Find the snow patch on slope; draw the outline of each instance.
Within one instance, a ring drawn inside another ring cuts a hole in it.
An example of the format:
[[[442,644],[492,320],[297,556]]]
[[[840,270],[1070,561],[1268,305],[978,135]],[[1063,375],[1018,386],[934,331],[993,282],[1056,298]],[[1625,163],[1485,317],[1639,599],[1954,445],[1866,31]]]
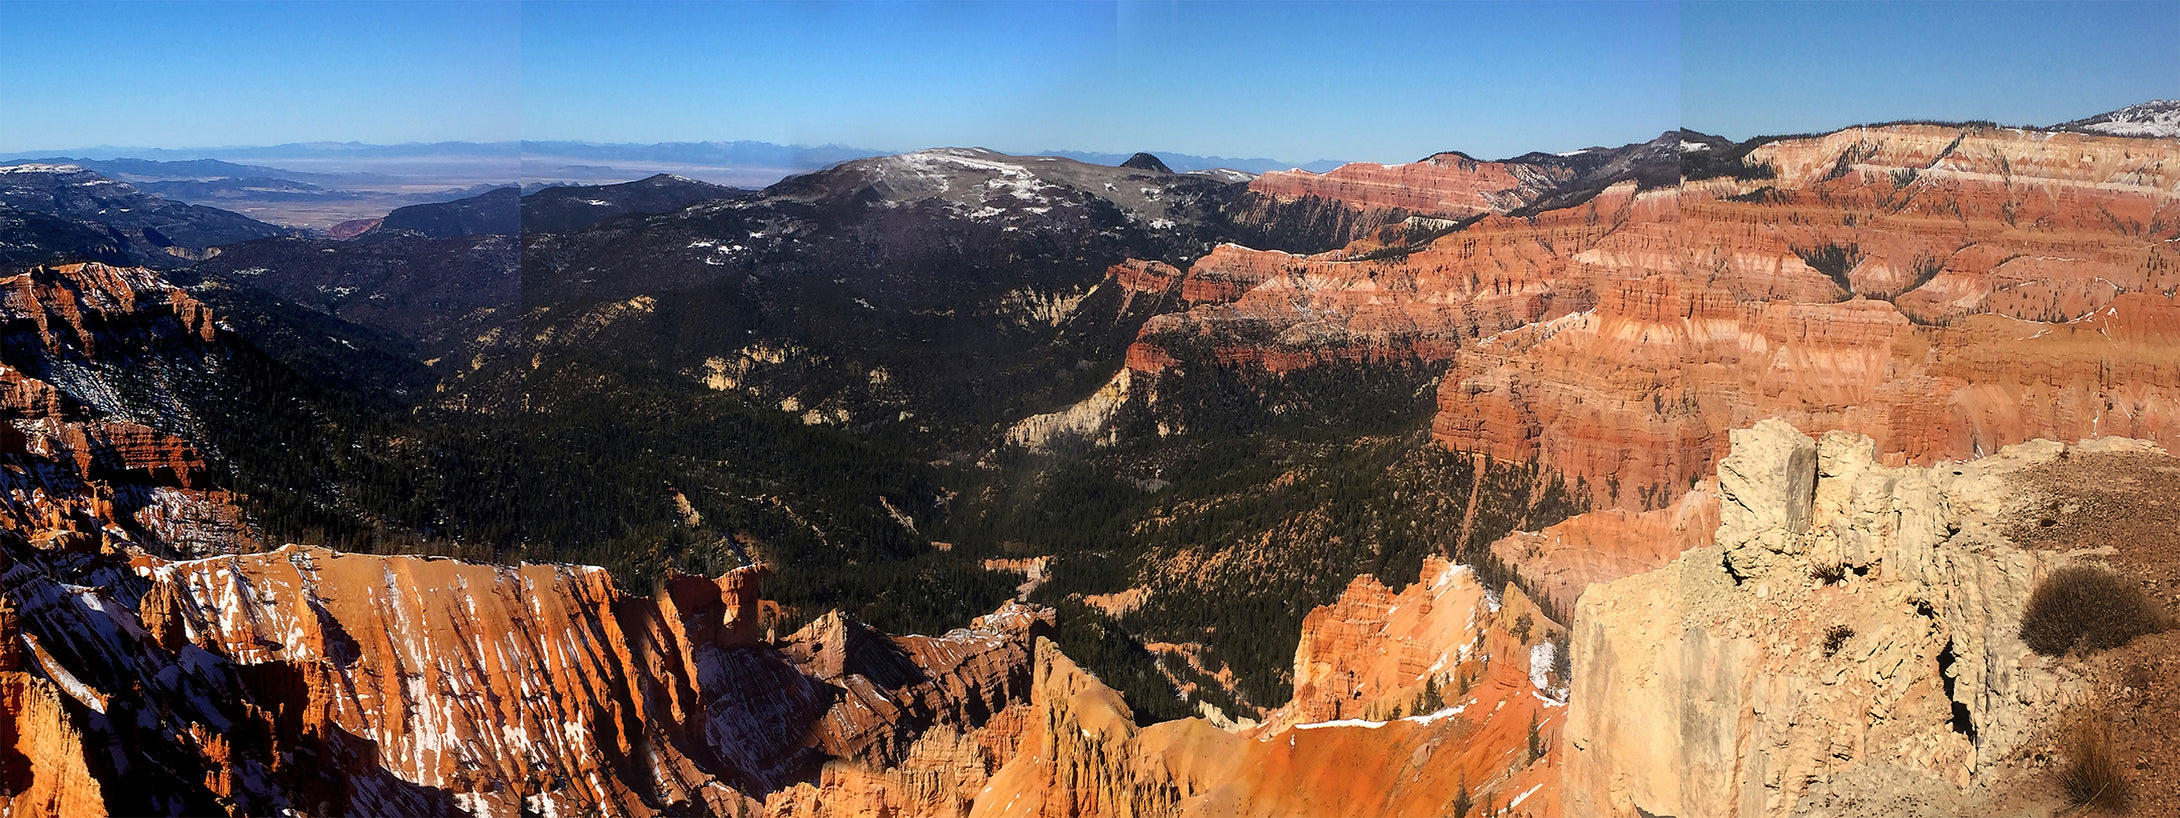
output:
[[[2061,129],[2118,136],[2164,138],[2180,138],[2180,100],[2156,100],[2122,108],[2100,115],[2057,125]]]

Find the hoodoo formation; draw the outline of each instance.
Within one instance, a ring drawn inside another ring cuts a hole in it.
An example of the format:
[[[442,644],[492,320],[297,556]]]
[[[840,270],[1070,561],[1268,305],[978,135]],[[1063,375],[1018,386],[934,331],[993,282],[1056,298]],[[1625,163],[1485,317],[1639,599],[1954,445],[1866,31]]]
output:
[[[2140,815],[2180,811],[2180,760],[2167,747],[2180,694],[2180,517],[2180,155],[2155,104],[2048,129],[1899,123],[1740,143],[1684,131],[1613,149],[1247,174],[1178,173],[1146,153],[1119,167],[958,147],[851,160],[753,192],[673,177],[418,205],[317,240],[210,208],[174,205],[76,166],[1,166],[0,286],[0,815],[1655,815],[1710,816],[2052,814],[2098,758]],[[2023,634],[2058,593],[2093,594],[2113,615],[2056,638]]]

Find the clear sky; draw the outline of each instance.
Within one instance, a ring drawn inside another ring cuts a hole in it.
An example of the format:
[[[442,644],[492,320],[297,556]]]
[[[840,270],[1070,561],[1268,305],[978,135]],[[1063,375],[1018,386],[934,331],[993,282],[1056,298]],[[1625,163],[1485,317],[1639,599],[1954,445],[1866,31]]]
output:
[[[1449,148],[1487,157],[1647,140],[1678,123],[1680,22],[1672,3],[1085,3],[872,4],[630,4],[532,3],[524,6],[524,132],[529,138],[628,141],[744,138],[787,143],[834,142],[886,150],[975,145],[1013,152],[1067,149],[1124,152],[1155,150],[1304,161],[1327,157],[1404,163]]]
[[[521,95],[520,6],[514,3],[177,2],[149,3],[0,2],[0,152],[116,145],[183,148],[313,141],[503,141],[519,139]]]
[[[2154,99],[2180,98],[2180,2],[1721,3],[1690,2],[1683,5],[1683,121],[1688,128],[1738,139],[1759,135],[1827,131],[1853,124],[1905,119],[1987,120],[2016,125],[2051,125]]]
[[[2180,3],[1390,3],[688,3],[214,2],[113,4],[0,0],[0,152],[111,144],[177,148],[304,141],[502,141],[522,138],[622,142],[752,140],[898,150],[972,144],[1013,152],[1156,150],[1302,161],[1328,158],[1399,162],[1450,149],[1486,158],[1640,141],[1679,125],[1736,137],[1904,118],[1979,119],[2043,125],[2154,98],[2180,98]]]

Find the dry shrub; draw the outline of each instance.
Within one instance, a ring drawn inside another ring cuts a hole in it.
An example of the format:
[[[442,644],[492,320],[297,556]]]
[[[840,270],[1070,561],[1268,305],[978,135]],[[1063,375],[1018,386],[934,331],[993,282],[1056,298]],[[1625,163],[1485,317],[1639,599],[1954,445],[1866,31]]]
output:
[[[1824,655],[1828,658],[1837,654],[1845,644],[1847,640],[1853,637],[1855,632],[1851,627],[1844,625],[1836,625],[1827,630],[1823,645]]]
[[[2055,571],[2035,588],[2028,602],[2020,635],[2031,649],[2043,655],[2059,655],[2078,648],[2085,652],[2118,647],[2139,636],[2160,631],[2167,626],[2165,618],[2139,587],[2109,570],[2088,566],[2069,566]]]
[[[2092,808],[2103,812],[2117,814],[2121,812],[2129,796],[2129,788],[2113,746],[2109,716],[2100,705],[2084,707],[2067,735],[2068,765],[2060,772],[2060,784],[2070,804],[2077,808]]]

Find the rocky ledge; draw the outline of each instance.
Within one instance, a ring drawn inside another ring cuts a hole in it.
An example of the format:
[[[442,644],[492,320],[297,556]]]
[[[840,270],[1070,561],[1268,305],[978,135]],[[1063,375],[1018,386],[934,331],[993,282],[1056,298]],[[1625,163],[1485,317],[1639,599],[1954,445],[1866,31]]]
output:
[[[1869,437],[1837,430],[1814,439],[1773,418],[1732,433],[1732,453],[1718,464],[1719,526],[1715,544],[1691,549],[1661,569],[1589,587],[1578,602],[1572,630],[1573,687],[1565,737],[1567,808],[1571,814],[1634,815],[1973,814],[2014,798],[2024,750],[2036,735],[2090,695],[2093,681],[2078,661],[2034,654],[2018,635],[2029,596],[2045,576],[2093,552],[2024,549],[2004,533],[2035,501],[2015,484],[2025,470],[2079,453],[2157,450],[2147,442],[2106,438],[2068,446],[2047,439],[2012,445],[1992,457],[1925,468],[1882,466]]]

